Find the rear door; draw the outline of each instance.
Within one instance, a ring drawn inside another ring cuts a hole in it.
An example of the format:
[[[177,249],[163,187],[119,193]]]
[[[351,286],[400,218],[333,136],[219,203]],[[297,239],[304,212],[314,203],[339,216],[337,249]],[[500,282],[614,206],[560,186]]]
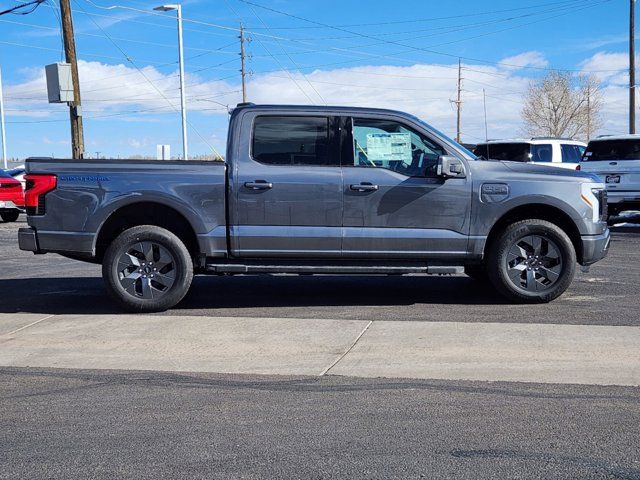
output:
[[[243,115],[237,154],[232,181],[233,185],[230,228],[232,255],[240,257],[258,257],[281,256],[300,257],[339,256],[341,248],[342,200],[342,181],[338,143],[336,139],[337,119],[328,115],[284,114],[272,115],[255,111]]]
[[[435,175],[439,156],[449,153],[445,147],[425,132],[401,119],[376,117],[346,118],[343,133],[343,195],[344,199],[343,256],[347,258],[377,257],[414,259],[459,257],[467,254],[471,198],[471,178],[444,179]]]

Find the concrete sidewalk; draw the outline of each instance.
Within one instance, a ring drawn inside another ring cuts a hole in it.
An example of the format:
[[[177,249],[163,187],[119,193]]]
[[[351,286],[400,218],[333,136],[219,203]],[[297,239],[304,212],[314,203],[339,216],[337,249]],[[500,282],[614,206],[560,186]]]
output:
[[[294,375],[337,375],[371,377],[395,377],[458,380],[510,381],[640,386],[640,327],[443,322],[405,322],[346,320],[305,320],[273,318],[129,315],[42,315],[0,314],[0,366],[77,368],[84,369],[120,369]]]

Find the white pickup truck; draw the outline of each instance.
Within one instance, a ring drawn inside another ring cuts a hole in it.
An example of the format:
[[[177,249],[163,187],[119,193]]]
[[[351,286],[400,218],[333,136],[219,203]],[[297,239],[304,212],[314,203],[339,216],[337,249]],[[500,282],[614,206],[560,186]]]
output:
[[[581,170],[580,164],[582,156],[586,148],[586,144],[576,140],[551,137],[532,137],[534,138],[518,139],[491,140],[478,144],[473,151],[477,156],[489,159],[504,161],[516,161],[575,170]]]
[[[624,211],[635,210],[640,210],[640,135],[624,135],[622,136],[603,136],[590,141],[584,154],[581,169],[586,172],[593,173],[599,176],[605,184],[607,189],[609,214],[613,216],[617,215]]]

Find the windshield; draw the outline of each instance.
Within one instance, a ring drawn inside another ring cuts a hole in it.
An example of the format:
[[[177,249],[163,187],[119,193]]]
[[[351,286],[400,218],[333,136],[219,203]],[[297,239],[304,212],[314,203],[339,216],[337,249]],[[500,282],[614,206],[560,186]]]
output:
[[[421,124],[429,130],[435,133],[443,139],[448,142],[456,146],[463,153],[469,157],[473,159],[478,158],[475,154],[463,146],[440,131],[417,117],[413,117],[417,122]]]
[[[607,161],[636,160],[640,160],[640,139],[629,139],[627,140],[603,140],[590,142],[581,161]]]

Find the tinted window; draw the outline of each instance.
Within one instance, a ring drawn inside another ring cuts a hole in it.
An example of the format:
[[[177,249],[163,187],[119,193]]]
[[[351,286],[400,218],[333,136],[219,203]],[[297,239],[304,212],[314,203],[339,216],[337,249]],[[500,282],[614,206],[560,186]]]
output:
[[[474,152],[476,155],[484,157],[484,158],[502,161],[513,161],[526,162],[530,161],[530,144],[526,143],[491,143],[489,144],[482,144],[477,146]]]
[[[552,162],[553,155],[552,146],[551,144],[539,144],[537,145],[531,145],[531,153],[530,157],[532,162]]]
[[[330,158],[329,151],[329,119],[325,117],[296,117],[262,116],[255,119],[252,152],[252,158],[264,164],[279,165],[338,165],[339,158]]]
[[[628,140],[606,140],[590,142],[584,154],[583,161],[601,161],[640,160],[640,140],[636,139]]]
[[[0,170],[0,178],[13,178],[9,174],[2,170]]]
[[[584,151],[584,147],[579,145],[563,144],[561,146],[562,158],[562,162],[567,163],[580,163],[582,155]]]
[[[353,166],[386,168],[408,176],[435,176],[439,156],[446,154],[446,150],[423,135],[408,127],[395,121],[374,119],[357,119],[353,120]]]

